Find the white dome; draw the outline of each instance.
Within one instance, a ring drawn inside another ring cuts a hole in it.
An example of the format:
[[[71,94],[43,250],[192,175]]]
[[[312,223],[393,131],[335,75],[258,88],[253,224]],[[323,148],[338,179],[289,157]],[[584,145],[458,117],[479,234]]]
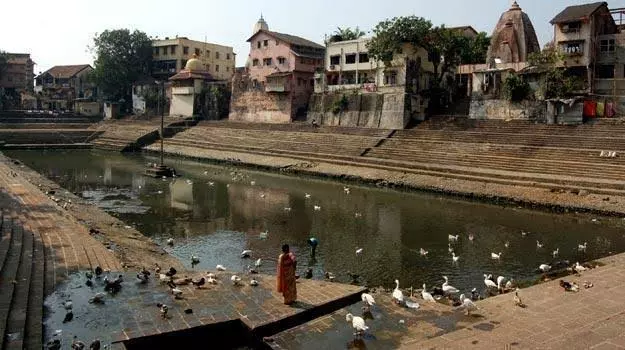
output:
[[[261,13],[261,16],[257,23],[254,25],[253,34],[256,34],[258,31],[263,30],[268,31],[269,29],[267,22],[266,22]]]

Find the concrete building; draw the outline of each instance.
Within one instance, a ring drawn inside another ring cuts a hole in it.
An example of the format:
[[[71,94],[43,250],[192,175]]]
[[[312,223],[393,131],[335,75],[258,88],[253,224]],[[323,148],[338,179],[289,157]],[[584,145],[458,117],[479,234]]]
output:
[[[162,40],[155,40],[152,42],[153,50],[153,65],[152,74],[155,79],[160,80],[165,80],[181,71],[186,65],[187,61],[195,55],[202,65],[202,69],[210,73],[214,79],[230,81],[234,73],[235,63],[235,54],[232,47],[205,42],[191,40],[185,37],[177,38],[166,38]]]
[[[21,108],[28,109],[32,109],[34,75],[34,67],[35,63],[30,59],[30,54],[20,53],[7,53],[7,66],[0,76],[0,95],[4,96],[5,105],[0,105],[0,108],[13,109]]]
[[[396,54],[388,65],[370,58],[367,47],[370,38],[361,38],[354,40],[334,42],[327,45],[324,71],[315,74],[315,94],[312,98],[308,118],[320,124],[368,127],[377,128],[404,128],[411,119],[424,120],[428,106],[428,100],[421,96],[421,92],[429,87],[434,70],[433,64],[429,61],[427,51],[421,47],[416,49],[409,45],[404,46],[401,54]],[[344,97],[348,101],[341,112],[328,107]],[[381,99],[381,103],[375,102],[376,99]]]
[[[55,66],[37,76],[35,80],[36,82],[35,91],[39,100],[40,108],[52,110],[73,110],[75,99],[84,99],[97,97],[97,87],[92,83],[90,83],[87,77],[94,69],[88,64],[76,65]]]
[[[321,45],[297,36],[270,31],[266,21],[261,16],[260,20],[255,24],[252,36],[246,41],[250,43],[250,51],[245,69],[238,72],[233,81],[233,88],[230,114],[229,119],[252,122],[287,123],[298,118],[305,118],[308,102],[314,88],[313,76],[316,69],[322,67],[325,48]]]
[[[191,117],[198,114],[200,108],[198,98],[208,83],[215,80],[208,71],[204,70],[204,64],[198,58],[194,57],[187,61],[185,68],[169,79],[172,83],[171,88],[171,100],[169,114],[171,116]]]

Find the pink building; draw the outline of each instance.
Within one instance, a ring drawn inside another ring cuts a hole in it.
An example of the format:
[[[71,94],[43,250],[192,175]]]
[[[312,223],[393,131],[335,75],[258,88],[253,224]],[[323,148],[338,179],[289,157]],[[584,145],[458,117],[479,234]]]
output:
[[[323,67],[323,61],[325,54],[325,47],[301,37],[270,31],[262,16],[254,29],[254,34],[247,40],[250,44],[250,52],[245,70],[240,77],[234,77],[231,114],[230,119],[257,122],[285,123],[298,119],[304,120],[306,116],[307,106],[314,89],[314,81],[313,76],[316,69]]]

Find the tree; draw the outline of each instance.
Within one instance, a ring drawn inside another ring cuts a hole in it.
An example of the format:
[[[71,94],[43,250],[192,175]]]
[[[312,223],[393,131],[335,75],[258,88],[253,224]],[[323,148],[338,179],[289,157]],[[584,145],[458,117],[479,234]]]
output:
[[[503,89],[504,95],[509,101],[518,102],[523,100],[529,97],[532,91],[532,90],[528,82],[520,76],[516,74],[511,74],[504,80],[503,85]]]
[[[385,20],[376,25],[373,31],[374,36],[367,45],[369,56],[384,63],[388,66],[392,60],[394,55],[402,52],[403,48],[403,44],[411,44],[414,48],[423,47],[432,28],[432,23],[428,20],[413,15],[406,17],[397,17]]]
[[[559,67],[558,63],[562,61],[564,56],[555,46],[552,42],[548,42],[540,52],[530,54],[528,58],[528,62],[535,67],[541,76],[539,83],[539,93],[544,99],[557,98],[562,98],[566,97],[574,91],[584,89],[584,84],[582,79],[568,74],[565,67]]]
[[[131,32],[127,29],[118,29],[116,30],[107,30],[94,37],[94,44],[91,49],[95,56],[95,69],[91,77],[93,81],[107,97],[116,100],[124,99],[130,101],[132,84],[143,76],[150,74],[152,58],[152,41],[145,33],[138,30]]]
[[[461,42],[462,46],[461,51],[461,59],[460,57],[461,64],[474,64],[485,63],[488,50],[490,43],[491,38],[484,32],[480,32],[475,38],[465,37]]]
[[[337,30],[327,39],[326,44],[350,40],[355,40],[365,35],[365,32],[360,30],[358,26],[353,29],[349,27],[345,28],[337,27]]]

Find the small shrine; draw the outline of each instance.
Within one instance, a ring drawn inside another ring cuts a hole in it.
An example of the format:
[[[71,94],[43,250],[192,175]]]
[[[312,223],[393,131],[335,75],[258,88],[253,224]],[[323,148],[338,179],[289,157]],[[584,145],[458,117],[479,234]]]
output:
[[[194,55],[186,64],[184,69],[169,79],[172,83],[171,92],[170,116],[174,116],[189,117],[195,115],[199,112],[199,108],[196,102],[198,97],[208,82],[215,81],[210,73],[204,69],[202,62]]]

